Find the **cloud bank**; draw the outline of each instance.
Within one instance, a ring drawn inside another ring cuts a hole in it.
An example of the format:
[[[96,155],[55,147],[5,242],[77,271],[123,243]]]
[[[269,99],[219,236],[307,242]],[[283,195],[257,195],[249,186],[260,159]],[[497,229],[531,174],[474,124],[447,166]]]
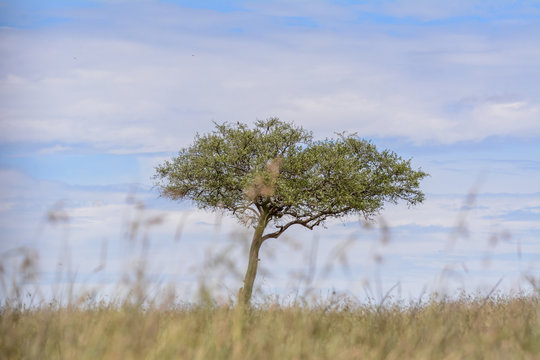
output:
[[[540,134],[540,81],[537,12],[522,16],[530,7],[523,5],[512,12],[504,12],[508,4],[498,2],[484,18],[459,24],[462,15],[480,16],[484,8],[481,4],[437,6],[413,2],[384,2],[380,5],[360,5],[325,2],[299,3],[289,6],[276,2],[245,2],[240,9],[223,12],[155,2],[125,3],[105,3],[95,8],[54,11],[69,20],[38,28],[4,28],[0,29],[2,64],[0,78],[1,111],[0,118],[0,142],[5,143],[54,143],[63,146],[83,143],[106,152],[123,153],[173,151],[190,140],[196,131],[210,130],[212,121],[251,121],[272,116],[299,123],[323,136],[341,130],[356,132],[365,137],[397,137],[416,144],[450,144],[462,141],[479,141],[491,137],[539,138]]]

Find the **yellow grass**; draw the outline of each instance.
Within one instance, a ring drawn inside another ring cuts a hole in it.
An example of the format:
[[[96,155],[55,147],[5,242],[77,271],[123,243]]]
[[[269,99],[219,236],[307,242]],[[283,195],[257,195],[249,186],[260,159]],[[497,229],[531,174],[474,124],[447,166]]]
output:
[[[479,359],[540,359],[540,284],[536,278],[528,278],[536,293],[526,295],[477,297],[463,296],[452,299],[433,296],[431,300],[419,304],[388,303],[384,306],[354,302],[337,296],[324,300],[311,299],[309,303],[286,305],[270,300],[249,309],[235,306],[234,302],[215,306],[209,291],[201,287],[201,302],[183,306],[174,303],[174,297],[152,295],[144,285],[142,269],[134,277],[131,293],[114,301],[97,303],[90,298],[72,302],[69,295],[67,305],[52,303],[35,306],[24,306],[29,284],[37,284],[36,256],[31,252],[21,250],[15,254],[22,258],[11,271],[0,261],[0,289],[5,303],[0,303],[0,359],[218,359]]]
[[[270,303],[247,310],[231,306],[193,306],[175,309],[171,303],[167,306],[148,305],[146,309],[128,305],[99,304],[69,308],[50,305],[32,309],[12,305],[3,307],[0,318],[0,359],[333,359],[540,359],[540,303],[538,297],[520,297],[485,300],[465,298],[457,300],[432,300],[421,306],[388,306],[384,308],[349,303],[345,300],[310,307],[300,306],[281,306]]]

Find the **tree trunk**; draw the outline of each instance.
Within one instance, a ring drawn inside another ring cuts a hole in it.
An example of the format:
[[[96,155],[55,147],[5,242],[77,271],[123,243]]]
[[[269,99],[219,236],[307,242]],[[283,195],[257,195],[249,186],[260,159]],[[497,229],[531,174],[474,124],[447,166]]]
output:
[[[249,254],[248,267],[246,272],[244,281],[244,285],[242,289],[240,289],[238,302],[244,305],[249,305],[252,295],[254,282],[256,277],[259,259],[259,251],[262,244],[262,237],[267,224],[266,216],[262,215],[260,219],[256,228],[253,236]]]

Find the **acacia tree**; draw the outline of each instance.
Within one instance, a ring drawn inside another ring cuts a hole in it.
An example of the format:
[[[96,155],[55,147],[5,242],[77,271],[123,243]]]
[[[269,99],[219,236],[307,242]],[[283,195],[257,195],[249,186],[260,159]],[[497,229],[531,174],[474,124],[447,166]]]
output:
[[[352,214],[360,214],[368,220],[381,211],[387,202],[394,203],[401,199],[412,205],[423,201],[424,195],[419,189],[419,181],[426,176],[424,171],[411,169],[410,160],[405,160],[389,150],[378,151],[373,144],[354,135],[338,134],[337,139],[313,140],[311,133],[290,123],[283,122],[276,118],[256,122],[253,129],[244,124],[216,124],[214,132],[203,135],[197,134],[192,145],[181,150],[177,156],[156,167],[156,183],[161,195],[175,200],[190,199],[201,209],[221,210],[231,213],[244,224],[254,229],[243,287],[239,293],[239,303],[249,304],[257,271],[260,248],[264,241],[277,238],[293,225],[299,225],[311,230],[330,218],[337,218]]]

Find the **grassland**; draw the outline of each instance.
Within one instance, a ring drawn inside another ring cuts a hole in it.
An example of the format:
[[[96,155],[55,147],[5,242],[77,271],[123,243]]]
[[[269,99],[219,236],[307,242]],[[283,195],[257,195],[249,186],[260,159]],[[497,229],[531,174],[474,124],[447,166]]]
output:
[[[540,359],[540,302],[538,297],[528,297],[477,299],[463,297],[457,300],[432,300],[420,305],[401,306],[396,304],[383,307],[350,303],[343,299],[311,307],[298,305],[282,306],[270,303],[247,309],[232,306],[197,306],[149,305],[142,307],[125,304],[100,304],[60,307],[53,304],[32,308],[11,305],[2,307],[0,318],[0,359],[334,359]]]
[[[36,255],[31,252],[19,251],[20,261],[10,273],[6,262],[0,262],[0,295],[5,297],[0,306],[0,359],[275,359],[540,359],[540,284],[536,278],[529,278],[535,293],[509,295],[469,296],[465,294],[457,298],[447,298],[435,295],[430,300],[408,303],[387,301],[384,306],[374,303],[360,303],[339,296],[285,305],[272,300],[261,302],[251,308],[237,307],[234,302],[215,304],[209,292],[202,292],[201,301],[187,305],[178,304],[175,299],[165,296],[157,300],[149,300],[150,289],[144,287],[144,281],[135,281],[130,288],[132,292],[115,300],[103,302],[83,297],[63,304],[42,300],[37,305],[24,302],[28,284],[37,283]],[[145,278],[140,273],[135,279]]]

